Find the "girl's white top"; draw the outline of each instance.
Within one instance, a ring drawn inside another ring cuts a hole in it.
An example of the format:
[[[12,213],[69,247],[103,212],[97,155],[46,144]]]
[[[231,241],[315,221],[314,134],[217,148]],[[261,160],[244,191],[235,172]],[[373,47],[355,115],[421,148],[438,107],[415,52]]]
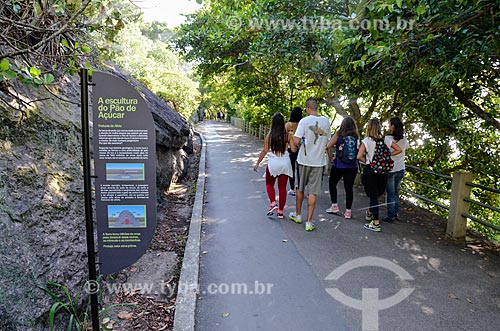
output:
[[[283,174],[293,177],[293,173],[291,163],[288,152],[286,151],[280,156],[278,156],[271,151],[270,150],[269,155],[268,162],[268,167],[270,174],[274,177]]]
[[[393,161],[394,161],[394,166],[392,171],[390,172],[397,172],[405,169],[405,151],[408,147],[408,142],[406,138],[407,137],[404,137],[398,141],[394,140],[394,136],[389,135],[385,137],[385,143],[390,147],[393,140],[402,150],[402,152],[394,156],[391,156]],[[390,148],[391,152],[395,149],[391,148]]]

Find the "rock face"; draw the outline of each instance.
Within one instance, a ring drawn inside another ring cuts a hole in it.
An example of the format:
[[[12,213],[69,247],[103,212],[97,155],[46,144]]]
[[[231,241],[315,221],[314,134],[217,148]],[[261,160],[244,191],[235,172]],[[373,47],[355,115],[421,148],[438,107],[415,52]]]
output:
[[[22,125],[18,125],[21,114],[7,105],[6,101],[12,105],[17,103],[16,99],[0,89],[0,184],[0,330],[47,330],[48,312],[53,300],[37,286],[46,288],[47,281],[63,284],[73,294],[77,294],[82,288],[88,274],[85,231],[83,181],[79,99],[79,78],[64,79],[55,91],[57,98],[42,88],[36,89],[19,86],[13,93],[27,102],[39,100],[31,103],[32,107],[24,110]],[[160,200],[172,181],[182,177],[186,168],[187,155],[192,152],[190,127],[183,118],[139,83],[128,77],[117,68],[112,68],[116,74],[130,81],[141,90],[151,109],[156,123],[157,163],[157,191]]]

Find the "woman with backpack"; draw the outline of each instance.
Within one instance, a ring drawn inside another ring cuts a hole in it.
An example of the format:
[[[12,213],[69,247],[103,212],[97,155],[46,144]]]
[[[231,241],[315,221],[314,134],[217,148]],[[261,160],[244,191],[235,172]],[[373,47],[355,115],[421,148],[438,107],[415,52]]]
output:
[[[277,215],[278,219],[284,219],[283,212],[286,203],[287,191],[286,192],[288,178],[293,175],[292,167],[290,161],[287,149],[288,144],[292,152],[296,152],[297,148],[290,134],[286,131],[284,118],[281,113],[277,113],[273,116],[271,130],[265,139],[263,148],[253,169],[256,172],[261,162],[270,150],[268,162],[266,169],[266,189],[270,202],[270,206],[266,216],[271,216],[277,209]],[[277,178],[278,181],[279,205],[276,201],[275,184]]]
[[[390,119],[389,128],[390,135],[385,136],[385,142],[388,146],[393,139],[401,149],[401,153],[393,157],[394,165],[392,171],[389,172],[386,188],[387,215],[383,220],[392,224],[397,219],[400,207],[400,200],[399,195],[401,182],[405,174],[405,152],[408,147],[408,142],[406,138],[403,134],[404,130],[404,126],[400,119],[396,117]]]
[[[289,178],[290,190],[289,188],[288,195],[295,196],[296,194],[295,173],[298,177],[298,172],[295,171],[296,167],[296,163],[298,155],[298,148],[296,152],[292,151],[290,147],[288,150],[289,156],[292,168],[292,174]],[[286,130],[289,134],[292,138],[296,129],[297,129],[298,123],[302,118],[302,109],[299,107],[294,107],[291,112],[289,121],[285,125]]]
[[[379,212],[378,197],[384,193],[386,188],[388,173],[392,170],[393,164],[392,157],[402,152],[401,148],[397,145],[395,141],[391,141],[389,146],[385,143],[384,138],[381,133],[381,126],[378,119],[370,119],[366,132],[366,138],[363,139],[357,155],[357,159],[366,164],[362,177],[362,182],[366,193],[370,200],[369,209],[366,214],[366,219],[369,223],[363,225],[366,229],[377,232],[381,231],[379,216]],[[392,153],[389,148],[393,149]]]
[[[353,187],[356,176],[358,172],[358,163],[357,159],[359,135],[357,125],[352,117],[348,116],[342,120],[340,128],[332,137],[327,146],[327,152],[332,166],[330,171],[329,182],[329,189],[332,206],[325,211],[331,214],[336,214],[340,211],[337,201],[337,185],[341,178],[343,181],[346,197],[346,210],[343,216],[347,219],[351,219],[351,211],[353,200]],[[333,146],[335,146],[335,158],[333,158],[332,151]]]

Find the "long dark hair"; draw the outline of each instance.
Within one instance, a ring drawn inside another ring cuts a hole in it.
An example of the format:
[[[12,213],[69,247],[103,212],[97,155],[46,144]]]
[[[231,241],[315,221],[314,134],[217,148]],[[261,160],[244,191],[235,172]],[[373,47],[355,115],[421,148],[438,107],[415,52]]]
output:
[[[338,134],[344,137],[351,136],[353,136],[357,138],[355,139],[359,139],[359,132],[356,123],[352,117],[348,116],[346,116],[342,121],[340,127],[338,131]]]
[[[390,119],[390,125],[394,125],[394,130],[392,133],[394,140],[398,141],[402,139],[404,136],[404,126],[402,122],[398,117],[395,117]]]
[[[285,128],[285,122],[284,118],[282,114],[278,112],[273,116],[271,128],[270,133],[270,148],[273,153],[280,156],[284,154],[286,150],[286,146],[287,142],[286,137],[287,134]]]
[[[292,122],[296,122],[298,123],[302,118],[302,109],[299,107],[294,107],[291,112],[289,121]]]

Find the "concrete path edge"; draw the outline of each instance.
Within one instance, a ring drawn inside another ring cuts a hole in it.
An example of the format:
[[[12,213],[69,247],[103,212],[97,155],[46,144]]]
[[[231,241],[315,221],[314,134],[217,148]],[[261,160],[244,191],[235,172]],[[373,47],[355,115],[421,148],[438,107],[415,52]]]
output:
[[[194,204],[192,212],[187,242],[186,243],[179,282],[177,291],[176,308],[174,319],[174,331],[195,331],[195,315],[199,282],[200,255],[201,233],[203,214],[203,206],[205,185],[206,173],[206,142],[204,136],[198,133],[201,139],[201,147],[198,178],[196,185],[196,191]]]

